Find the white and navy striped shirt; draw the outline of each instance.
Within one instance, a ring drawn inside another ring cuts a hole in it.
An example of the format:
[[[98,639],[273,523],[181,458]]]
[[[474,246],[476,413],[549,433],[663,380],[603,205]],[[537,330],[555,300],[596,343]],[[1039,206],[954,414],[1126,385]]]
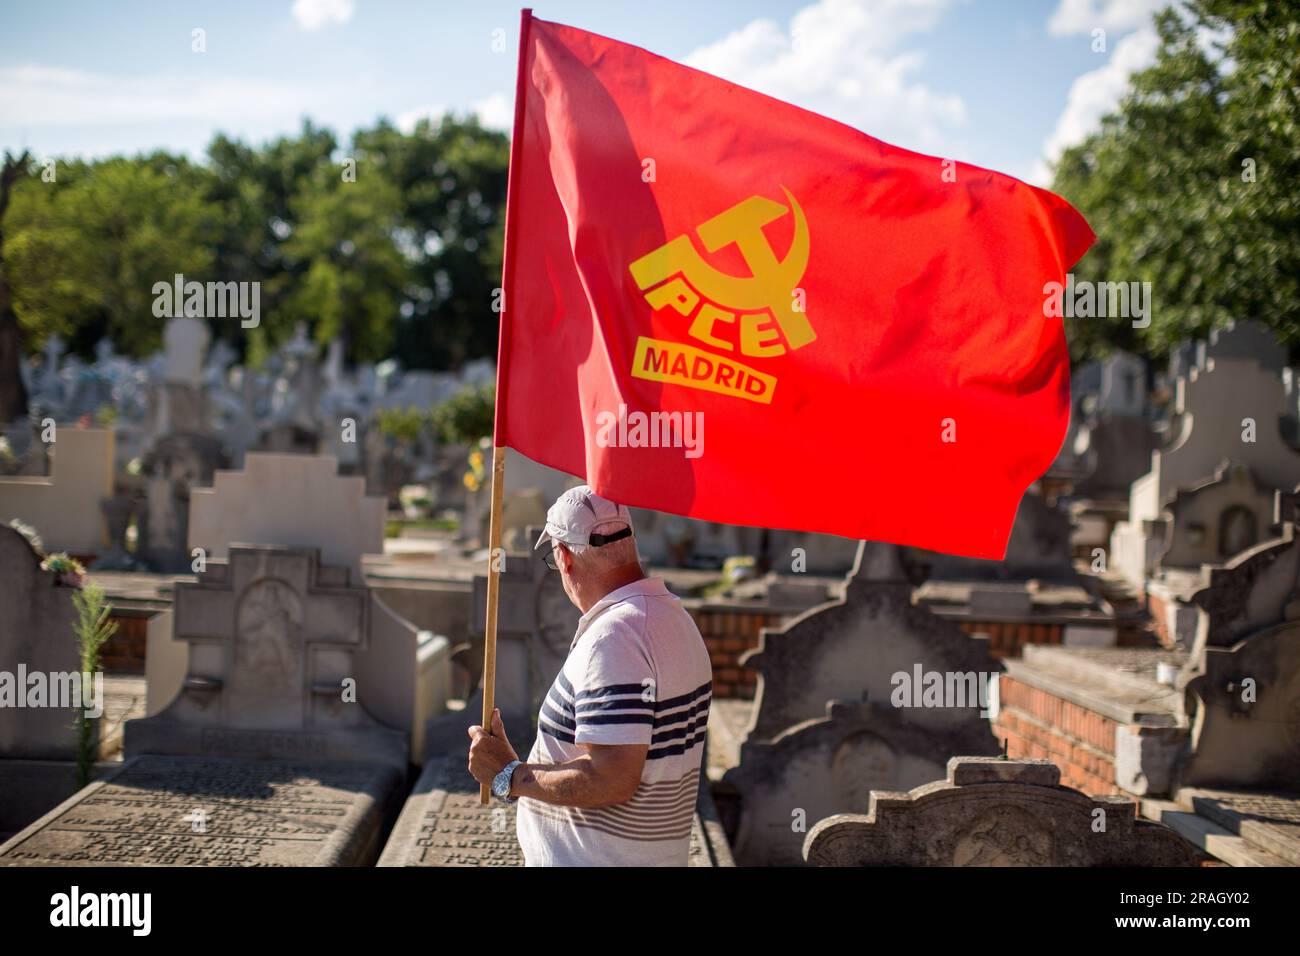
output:
[[[711,671],[708,653],[693,620],[659,578],[644,578],[611,592],[582,616],[568,657],[540,710],[537,736],[528,763],[560,763],[582,755],[581,744],[649,744],[640,786],[629,802],[600,808],[570,808],[527,798],[519,799],[517,832],[527,865],[590,866],[686,866],[711,696]]]

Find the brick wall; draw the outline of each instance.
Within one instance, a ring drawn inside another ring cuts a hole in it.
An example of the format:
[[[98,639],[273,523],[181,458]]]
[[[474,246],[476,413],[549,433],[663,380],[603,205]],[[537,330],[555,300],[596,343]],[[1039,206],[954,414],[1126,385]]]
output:
[[[1165,647],[1173,647],[1176,642],[1175,637],[1169,633],[1168,625],[1169,615],[1169,604],[1160,594],[1148,592],[1147,596],[1149,613],[1153,630],[1160,644]]]
[[[1019,682],[1003,674],[999,682],[1000,713],[993,725],[994,734],[1006,743],[1008,757],[1049,758],[1061,769],[1061,784],[1091,795],[1112,795],[1121,793],[1115,782],[1114,749],[1117,724],[1114,720],[1041,690]]]
[[[712,606],[700,606],[688,609],[692,615],[708,649],[713,670],[713,696],[719,698],[753,699],[756,690],[757,672],[739,663],[739,658],[747,651],[758,646],[761,628],[778,626],[783,619],[781,615],[768,612]]]
[[[988,651],[993,658],[1020,657],[1024,646],[1028,644],[1061,644],[1064,632],[1063,625],[1023,622],[1008,622],[959,620],[958,624],[968,634],[984,633],[988,635]]]
[[[145,669],[145,657],[147,628],[149,617],[123,614],[114,609],[110,614],[110,620],[117,624],[117,632],[101,649],[101,661],[104,671],[143,674]]]

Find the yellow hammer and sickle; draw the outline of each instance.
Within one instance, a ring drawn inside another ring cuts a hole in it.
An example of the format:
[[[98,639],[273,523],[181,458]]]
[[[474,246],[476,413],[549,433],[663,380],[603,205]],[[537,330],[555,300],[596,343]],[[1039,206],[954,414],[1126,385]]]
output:
[[[761,196],[751,196],[700,225],[697,231],[706,251],[713,253],[735,243],[752,275],[744,278],[718,271],[699,254],[689,236],[684,233],[632,263],[629,268],[640,289],[646,289],[680,272],[704,298],[739,311],[770,309],[792,350],[812,342],[817,337],[803,312],[794,309],[795,292],[807,266],[809,254],[809,234],[804,213],[789,190],[781,186],[790,207]],[[794,213],[794,235],[785,259],[778,260],[762,228],[788,213]]]

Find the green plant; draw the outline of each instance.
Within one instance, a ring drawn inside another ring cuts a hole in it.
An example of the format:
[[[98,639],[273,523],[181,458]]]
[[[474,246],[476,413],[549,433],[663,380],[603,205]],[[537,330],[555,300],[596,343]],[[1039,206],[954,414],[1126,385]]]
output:
[[[111,608],[105,599],[105,591],[96,584],[87,584],[71,596],[77,613],[77,620],[74,626],[80,655],[83,681],[101,670],[100,654],[103,646],[117,631],[117,623],[109,620]],[[98,741],[94,719],[88,717],[83,706],[77,710],[76,725],[78,739],[77,752],[77,785],[82,788],[90,783],[94,764],[98,754]]]
[[[379,430],[385,437],[414,443],[429,426],[430,415],[414,407],[409,407],[404,409],[397,408],[381,410],[377,417]]]
[[[494,418],[495,386],[489,384],[467,387],[433,408],[431,418],[435,434],[446,444],[474,445],[482,438],[493,434]]]

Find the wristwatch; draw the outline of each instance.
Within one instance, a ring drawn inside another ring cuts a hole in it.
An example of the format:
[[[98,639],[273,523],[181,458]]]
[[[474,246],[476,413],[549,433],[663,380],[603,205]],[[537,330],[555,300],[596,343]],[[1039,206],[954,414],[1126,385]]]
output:
[[[512,781],[512,776],[515,769],[522,762],[517,759],[508,763],[493,779],[491,790],[493,795],[504,800],[508,803],[514,803],[517,798],[509,797]]]

